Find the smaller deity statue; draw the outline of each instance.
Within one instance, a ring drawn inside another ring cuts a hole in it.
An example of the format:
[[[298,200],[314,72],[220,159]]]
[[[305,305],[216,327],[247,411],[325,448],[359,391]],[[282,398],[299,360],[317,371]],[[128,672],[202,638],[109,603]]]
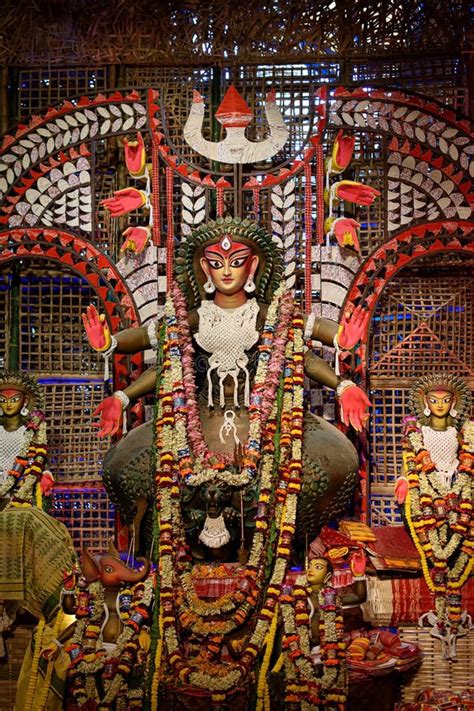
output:
[[[50,494],[53,484],[52,474],[44,468],[47,460],[45,416],[44,411],[44,397],[36,381],[29,376],[19,372],[4,371],[0,373],[0,510],[16,504],[28,504],[36,505],[42,501],[42,496]]]
[[[461,590],[473,567],[474,530],[472,477],[473,473],[474,432],[473,422],[466,418],[470,410],[471,395],[467,384],[457,377],[447,374],[437,373],[421,378],[412,388],[409,404],[411,415],[404,420],[403,459],[402,475],[396,482],[395,491],[398,502],[404,505],[404,512],[412,538],[420,554],[425,581],[434,595],[436,612],[430,612],[420,618],[420,625],[426,620],[433,626],[431,634],[442,640],[444,658],[454,659],[456,655],[456,638],[467,633],[471,618],[461,607]]]

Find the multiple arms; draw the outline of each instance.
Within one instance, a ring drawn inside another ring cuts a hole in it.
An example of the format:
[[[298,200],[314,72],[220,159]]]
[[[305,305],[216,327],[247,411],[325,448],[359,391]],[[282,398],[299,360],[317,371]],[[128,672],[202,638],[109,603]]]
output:
[[[305,371],[308,377],[321,384],[336,390],[341,412],[342,421],[347,425],[351,424],[357,430],[363,429],[370,403],[365,392],[349,380],[341,380],[326,362],[309,350],[305,353]],[[83,321],[88,339],[92,347],[99,352],[110,353],[116,349],[118,353],[133,354],[153,347],[154,333],[150,334],[150,328],[142,327],[123,330],[115,336],[111,335],[104,316],[100,316],[94,306],[89,306],[83,317]],[[128,387],[106,398],[94,412],[94,416],[100,416],[99,436],[113,435],[118,431],[122,415],[130,400],[136,400],[153,391],[156,380],[156,369],[150,368]],[[320,318],[314,319],[310,336],[326,345],[337,345],[345,349],[352,348],[359,342],[366,324],[367,314],[360,306],[351,313],[346,313],[340,325],[330,320]]]

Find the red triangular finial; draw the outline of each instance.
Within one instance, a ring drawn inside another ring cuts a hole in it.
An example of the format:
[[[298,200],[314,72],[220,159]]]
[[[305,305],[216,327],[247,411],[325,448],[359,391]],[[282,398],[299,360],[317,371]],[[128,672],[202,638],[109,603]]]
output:
[[[253,117],[253,112],[241,95],[232,84],[227,90],[223,99],[215,114],[215,118],[225,127],[246,127]]]

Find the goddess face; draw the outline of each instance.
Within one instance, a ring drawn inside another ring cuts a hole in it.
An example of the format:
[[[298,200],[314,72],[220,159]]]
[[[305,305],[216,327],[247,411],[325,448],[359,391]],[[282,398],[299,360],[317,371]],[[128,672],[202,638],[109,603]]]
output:
[[[320,587],[323,585],[327,575],[329,571],[329,565],[326,559],[321,557],[317,557],[310,560],[308,564],[307,577],[308,581],[310,585],[316,587]]]
[[[431,414],[439,418],[446,418],[449,414],[450,410],[454,403],[455,397],[452,393],[446,390],[434,390],[426,393],[424,400]]]
[[[13,417],[19,414],[27,400],[27,396],[22,391],[12,388],[6,388],[1,390],[0,391],[0,412],[3,412],[6,417]]]
[[[211,279],[218,292],[227,296],[232,296],[240,292],[249,278],[254,276],[259,262],[259,257],[253,254],[251,247],[245,244],[232,241],[229,235],[225,235],[219,243],[210,245],[204,249],[204,255],[199,262],[206,276]]]

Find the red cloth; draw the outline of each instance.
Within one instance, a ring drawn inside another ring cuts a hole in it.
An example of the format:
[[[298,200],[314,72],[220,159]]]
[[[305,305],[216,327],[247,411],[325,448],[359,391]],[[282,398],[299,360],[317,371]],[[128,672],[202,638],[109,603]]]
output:
[[[403,568],[404,562],[408,568],[421,569],[419,554],[409,534],[404,526],[382,526],[384,527],[370,528],[376,537],[376,541],[367,544],[367,547],[374,551],[378,557],[386,561],[387,568]],[[399,565],[395,564],[398,560]]]
[[[434,609],[434,600],[433,595],[429,590],[423,578],[397,578],[392,579],[393,610],[391,624],[395,626],[399,624],[408,623],[417,623],[420,616],[430,610]],[[472,615],[474,615],[474,579],[471,577],[465,584],[462,589],[462,608]]]

